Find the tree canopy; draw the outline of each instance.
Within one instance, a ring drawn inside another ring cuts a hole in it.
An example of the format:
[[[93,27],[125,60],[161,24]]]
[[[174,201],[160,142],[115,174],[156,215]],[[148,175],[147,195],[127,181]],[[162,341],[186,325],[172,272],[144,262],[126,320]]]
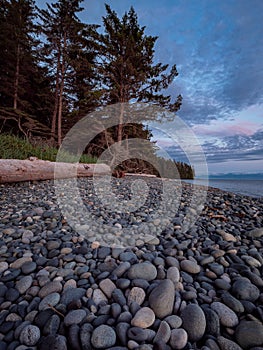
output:
[[[79,14],[84,10],[81,6],[82,0],[60,0],[48,3],[44,9],[37,8],[34,0],[0,0],[0,83],[0,130],[13,132],[28,137],[41,136],[48,138],[57,145],[60,145],[65,134],[76,122],[89,113],[109,104],[137,102],[144,102],[161,107],[173,112],[179,111],[183,97],[179,94],[174,99],[164,93],[178,75],[175,63],[172,67],[156,61],[155,48],[158,36],[146,35],[144,26],[139,25],[137,15],[133,7],[120,18],[109,5],[105,5],[106,14],[102,18],[102,26],[86,23],[80,19]],[[136,120],[137,125],[131,120],[125,120],[124,115],[120,114],[119,125],[112,127],[96,137],[86,150],[95,152],[97,156],[114,142],[136,137],[147,140],[151,140],[151,133],[146,126]],[[154,142],[151,149],[154,153]]]

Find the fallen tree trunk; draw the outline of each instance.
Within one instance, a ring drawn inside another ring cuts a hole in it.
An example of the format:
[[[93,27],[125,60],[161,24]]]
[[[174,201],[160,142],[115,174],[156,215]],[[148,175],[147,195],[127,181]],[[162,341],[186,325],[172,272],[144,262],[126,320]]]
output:
[[[111,174],[110,167],[105,164],[90,164],[72,163],[52,162],[48,161],[40,160],[36,158],[32,157],[32,159],[25,160],[7,159],[0,159],[0,183],[17,182],[23,181],[44,180],[64,178],[81,177],[96,176],[108,174]]]

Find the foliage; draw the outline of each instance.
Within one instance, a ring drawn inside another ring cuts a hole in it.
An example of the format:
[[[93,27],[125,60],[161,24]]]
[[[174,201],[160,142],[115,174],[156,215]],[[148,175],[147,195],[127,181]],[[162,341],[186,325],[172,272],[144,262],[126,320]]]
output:
[[[127,102],[133,99],[139,102],[152,102],[173,111],[177,111],[180,107],[182,98],[179,94],[176,101],[171,102],[171,96],[165,96],[161,93],[168,88],[178,74],[175,64],[168,73],[167,70],[169,65],[160,63],[154,64],[154,46],[158,37],[148,36],[145,33],[145,27],[141,27],[138,23],[137,14],[132,6],[120,20],[116,13],[111,9],[109,5],[105,5],[107,14],[103,19],[104,31],[98,38],[100,45],[100,59],[101,63],[98,68],[101,75],[101,79],[104,90],[104,99],[109,103]]]
[[[50,93],[49,85],[49,81],[45,74],[45,70],[39,65],[38,54],[37,52],[39,43],[37,39],[37,27],[35,23],[36,14],[34,0],[1,0],[0,21],[0,49],[1,53],[0,62],[0,104],[2,107],[18,109],[26,113],[38,115],[39,119],[45,117],[45,123],[47,124],[46,117],[50,112],[50,99],[43,99],[43,95]]]
[[[49,70],[49,74],[53,81],[53,95],[54,101],[51,132],[54,138],[57,129],[57,135],[58,143],[60,146],[62,139],[62,116],[68,113],[75,107],[79,108],[87,112],[92,104],[93,108],[95,104],[92,100],[93,94],[89,92],[94,88],[92,63],[94,59],[94,53],[92,50],[90,36],[95,26],[86,25],[79,20],[77,14],[83,10],[79,4],[84,0],[60,0],[54,3],[47,4],[47,9],[38,11],[41,27],[41,32],[45,38],[42,50],[42,59],[43,63]]]
[[[0,159],[26,159],[32,156],[43,160],[56,161],[56,157],[57,155],[58,149],[54,147],[47,146],[42,142],[41,146],[36,145],[32,145],[28,140],[21,138],[15,136],[10,134],[0,134]],[[80,159],[80,163],[96,163],[96,159],[87,155],[82,155]],[[75,158],[74,154],[73,157],[70,153],[66,153],[63,155],[63,159],[68,162],[73,162]]]
[[[47,139],[50,135],[50,129],[46,125],[42,123],[35,117],[28,114],[17,109],[0,107],[0,132],[7,132],[11,133],[11,132],[15,135],[19,136],[19,135],[27,138],[31,138],[33,136],[39,136]]]
[[[80,5],[84,0],[60,0],[45,4],[47,9],[37,9],[34,0],[0,0],[0,84],[0,132],[10,132],[17,136],[24,136],[28,141],[5,135],[1,135],[1,156],[26,158],[30,155],[43,159],[54,160],[57,150],[50,145],[60,145],[63,137],[74,124],[87,114],[103,106],[120,102],[147,102],[175,112],[180,108],[182,101],[180,94],[173,101],[170,96],[164,94],[166,89],[171,86],[178,73],[175,64],[171,68],[166,64],[156,62],[154,47],[158,37],[145,35],[145,27],[139,25],[137,15],[132,6],[120,19],[110,6],[105,4],[106,14],[102,19],[104,32],[98,30],[99,26],[83,23],[78,16],[84,10]],[[151,141],[151,132],[140,121],[124,120],[124,115],[120,114],[119,125],[106,130],[95,137],[86,149],[86,153],[99,157],[105,150],[116,142],[133,138]],[[118,165],[128,171],[157,173],[153,166],[138,158],[132,158],[133,152],[126,147],[131,159]],[[182,163],[176,163],[179,173],[186,177],[193,177],[193,169]],[[173,167],[170,161],[158,159],[166,170],[171,168],[171,177],[173,177]],[[156,158],[154,142],[149,142],[148,157]],[[164,113],[160,118],[166,118],[170,115]],[[37,144],[40,136],[42,140],[41,145]],[[158,118],[153,112],[152,118]]]

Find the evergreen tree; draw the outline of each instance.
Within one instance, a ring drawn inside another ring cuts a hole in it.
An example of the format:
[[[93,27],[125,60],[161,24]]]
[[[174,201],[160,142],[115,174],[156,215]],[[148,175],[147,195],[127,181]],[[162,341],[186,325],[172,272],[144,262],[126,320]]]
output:
[[[54,138],[57,130],[57,136],[58,144],[61,145],[62,135],[62,115],[66,115],[76,107],[81,108],[81,112],[88,110],[87,103],[93,104],[89,99],[88,93],[93,87],[93,82],[89,79],[93,72],[91,67],[94,54],[92,56],[90,45],[90,31],[95,29],[93,26],[87,26],[80,21],[77,14],[83,10],[79,4],[84,0],[61,0],[51,4],[47,4],[47,10],[39,10],[39,14],[41,21],[42,32],[45,36],[45,42],[43,48],[43,53],[45,57],[45,65],[49,68],[54,84],[53,88],[54,94],[54,102],[51,133]],[[84,77],[83,69],[86,75]]]
[[[31,78],[36,70],[37,62],[35,54],[35,50],[38,43],[35,37],[36,27],[34,23],[35,13],[35,6],[33,0],[1,0],[0,21],[0,47],[1,51],[0,68],[0,102],[1,106],[10,107],[27,111],[30,101],[26,99],[27,92],[30,88],[31,84]]]
[[[135,101],[142,102],[148,102],[162,106],[167,108],[171,111],[177,111],[180,107],[182,100],[181,94],[177,98],[173,103],[170,96],[164,96],[161,92],[167,88],[178,74],[174,64],[171,69],[167,74],[168,65],[160,63],[154,64],[154,47],[157,37],[149,36],[145,35],[145,27],[142,27],[138,24],[137,15],[132,7],[120,20],[115,12],[111,9],[109,5],[105,5],[107,14],[103,19],[105,33],[99,36],[99,41],[101,44],[101,55],[99,65],[99,71],[101,75],[102,89],[105,104],[112,103]],[[121,111],[118,130],[118,142],[123,138],[123,125],[124,121]]]

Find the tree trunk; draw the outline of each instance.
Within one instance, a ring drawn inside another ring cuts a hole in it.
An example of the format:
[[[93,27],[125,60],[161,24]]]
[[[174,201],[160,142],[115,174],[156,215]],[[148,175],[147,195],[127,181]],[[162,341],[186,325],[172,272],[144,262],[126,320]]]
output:
[[[18,95],[19,80],[20,66],[20,43],[19,45],[18,43],[17,48],[16,65],[15,72],[14,89],[13,109],[17,109]]]
[[[33,160],[0,159],[0,183],[17,182],[24,181],[45,180],[54,179],[55,176],[56,179],[65,178],[84,177],[100,175],[107,175],[111,174],[110,168],[105,164],[88,164],[53,162],[36,159],[32,156]]]
[[[59,89],[59,85],[60,67],[61,64],[60,59],[60,47],[58,50],[57,66],[56,73],[56,79],[55,94],[55,98],[53,114],[52,118],[51,135],[51,139],[55,139],[56,126],[58,109],[58,103]]]
[[[123,131],[123,127],[124,111],[124,105],[122,102],[120,106],[119,122],[118,127],[118,131],[117,142],[121,142],[122,141]]]
[[[66,37],[66,33],[64,33],[63,46],[63,50],[61,66],[61,75],[60,84],[59,95],[58,114],[58,146],[60,146],[62,141],[62,134],[61,130],[62,126],[62,120],[63,100],[64,87],[65,79],[65,54],[67,46]]]

